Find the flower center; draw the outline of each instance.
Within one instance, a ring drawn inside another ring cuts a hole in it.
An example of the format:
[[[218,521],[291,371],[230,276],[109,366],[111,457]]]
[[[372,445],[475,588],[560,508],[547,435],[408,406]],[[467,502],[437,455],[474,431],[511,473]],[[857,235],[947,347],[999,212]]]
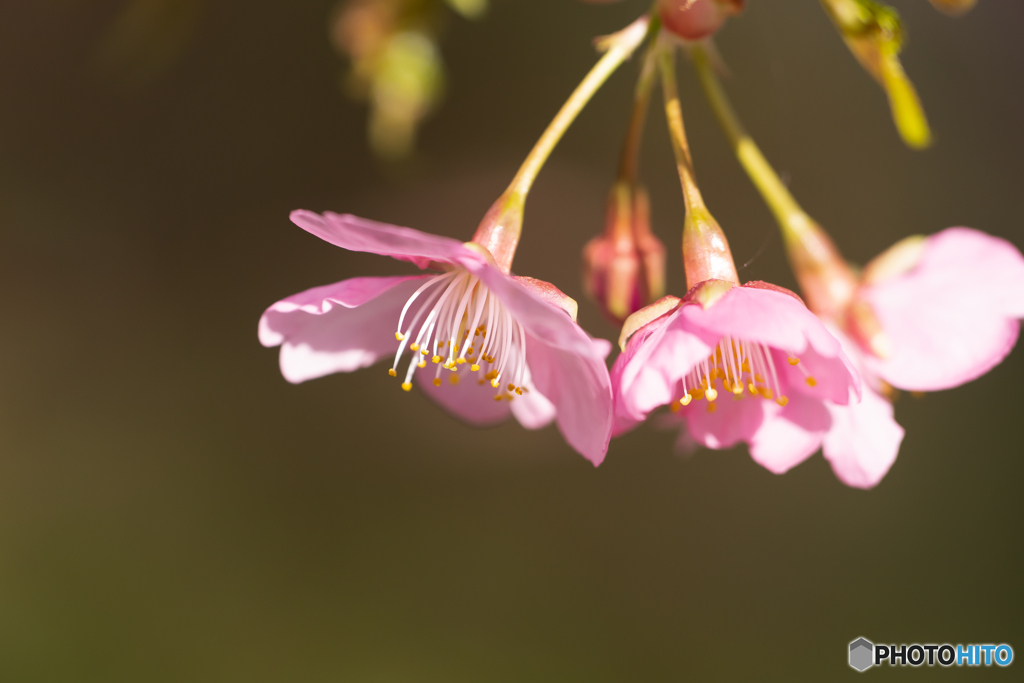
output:
[[[716,388],[716,381],[721,380],[723,390],[733,395],[735,400],[751,397],[773,400],[781,406],[787,405],[789,399],[782,394],[779,376],[770,350],[766,345],[733,338],[728,335],[721,340],[712,354],[701,362],[682,379],[683,396],[671,406],[674,412],[696,400],[708,400],[708,412],[714,412],[719,392]],[[813,387],[817,382],[800,365],[800,359],[789,354],[788,363],[792,366],[798,366],[805,376],[806,383]]]
[[[417,368],[426,368],[428,360],[437,366],[433,383],[440,387],[442,370],[450,370],[449,382],[454,385],[460,381],[460,369],[474,373],[479,384],[489,383],[499,391],[494,400],[510,399],[525,392],[525,333],[522,326],[479,279],[462,268],[429,278],[409,299],[402,310],[395,336],[400,343],[390,375],[397,376],[397,367],[407,347],[412,356],[402,386],[406,392],[412,389],[412,377]]]

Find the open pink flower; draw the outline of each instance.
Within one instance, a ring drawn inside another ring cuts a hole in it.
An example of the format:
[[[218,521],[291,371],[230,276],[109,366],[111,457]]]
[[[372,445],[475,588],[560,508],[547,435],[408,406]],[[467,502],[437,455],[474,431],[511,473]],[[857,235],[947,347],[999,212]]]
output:
[[[604,459],[611,433],[611,391],[605,361],[610,344],[590,338],[575,322],[576,303],[547,282],[509,275],[483,246],[345,215],[296,211],[291,219],[303,229],[341,248],[384,255],[440,271],[429,275],[355,278],[300,293],[271,305],[259,322],[259,339],[266,347],[281,346],[280,361],[283,377],[296,383],[338,372],[349,372],[392,358],[391,376],[402,376],[402,388],[409,392],[415,382],[442,407],[472,425],[493,425],[513,414],[527,429],[541,428],[554,420],[568,443],[597,466]]]
[[[896,459],[904,435],[887,397],[893,390],[930,391],[951,388],[977,378],[999,364],[1016,343],[1024,310],[1024,258],[1011,243],[968,228],[951,228],[931,236],[906,238],[873,260],[858,278],[849,268],[821,228],[809,223],[811,229],[802,241],[790,241],[792,262],[812,308],[830,327],[861,372],[864,380],[863,400],[857,405],[828,405],[833,422],[823,442],[823,452],[839,479],[851,486],[870,489],[884,477]]]
[[[746,441],[753,459],[775,473],[783,473],[816,452],[831,423],[825,400],[843,404],[859,396],[859,377],[836,340],[794,293],[756,281],[738,287],[727,281],[709,280],[695,286],[682,301],[670,296],[642,311],[623,329],[629,338],[611,373],[615,394],[616,435],[629,430],[659,406],[671,405],[697,444],[720,450]]]
[[[982,376],[1001,362],[1016,344],[1024,311],[1024,256],[1009,242],[969,228],[950,228],[929,237],[906,239],[868,265],[854,304],[866,302],[875,314],[885,340],[880,356],[870,355],[865,360],[870,371],[894,387],[913,391],[931,391],[952,388]],[[862,332],[863,325],[854,313],[851,323],[862,340],[870,334]]]
[[[904,433],[894,419],[892,405],[884,396],[894,388],[911,391],[932,391],[955,387],[981,376],[999,364],[1015,345],[1024,313],[1024,259],[1014,245],[970,228],[951,228],[929,237],[914,237],[901,241],[872,261],[852,287],[833,287],[833,291],[851,291],[850,296],[830,305],[826,319],[844,327],[851,337],[834,330],[864,375],[864,402],[855,406],[830,406],[834,424],[825,438],[824,451],[838,477],[849,485],[867,488],[877,485],[895,461]]]

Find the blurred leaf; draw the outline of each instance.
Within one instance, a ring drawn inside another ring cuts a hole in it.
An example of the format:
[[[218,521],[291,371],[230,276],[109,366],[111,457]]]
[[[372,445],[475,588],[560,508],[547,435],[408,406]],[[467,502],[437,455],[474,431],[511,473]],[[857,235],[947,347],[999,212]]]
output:
[[[904,38],[902,23],[895,9],[870,0],[820,0],[851,52],[886,91],[897,130],[905,143],[915,149],[922,149],[931,145],[932,140],[930,128],[919,98],[898,57]]]
[[[484,15],[488,9],[488,0],[446,0],[448,5],[458,13],[470,19],[475,19]]]

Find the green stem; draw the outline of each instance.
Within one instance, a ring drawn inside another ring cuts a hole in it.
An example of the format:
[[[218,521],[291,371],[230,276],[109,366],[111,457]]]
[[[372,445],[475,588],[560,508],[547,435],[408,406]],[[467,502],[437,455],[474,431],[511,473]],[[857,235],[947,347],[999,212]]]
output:
[[[656,80],[656,48],[652,45],[647,51],[635,91],[633,108],[631,113],[629,125],[621,154],[618,175],[618,180],[634,185],[638,182],[639,155],[643,137],[653,87]]]
[[[607,49],[604,55],[578,86],[540,137],[506,190],[492,206],[478,227],[472,241],[484,247],[493,257],[498,268],[509,273],[520,236],[526,198],[538,174],[557,144],[582,110],[617,68],[626,61],[646,38],[657,34],[661,24],[656,17],[643,16],[625,29],[605,40],[603,44]]]
[[[657,30],[656,19],[652,20],[645,16],[610,39],[609,49],[578,86],[549,125],[523,163],[509,187],[506,196],[524,200],[541,169],[557,144],[580,113],[612,74],[631,56],[647,35]]]
[[[665,109],[672,147],[675,156],[687,210],[705,207],[701,194],[696,183],[691,155],[687,138],[676,81],[675,60],[675,48],[662,45],[659,49],[658,61],[665,101]]]
[[[708,280],[722,280],[738,285],[739,279],[725,234],[705,205],[695,179],[692,159],[687,138],[676,81],[675,60],[675,45],[663,43],[658,46],[658,63],[662,78],[665,110],[672,146],[676,159],[686,210],[682,238],[682,255],[689,289]]]
[[[844,260],[827,234],[801,207],[771,166],[740,122],[723,89],[704,46],[698,44],[692,47],[693,61],[709,102],[739,160],[775,217],[781,229],[791,264],[811,310],[820,315],[836,317],[850,304],[857,286],[856,277]]]
[[[798,236],[803,232],[809,219],[741,124],[727,97],[715,72],[705,48],[700,44],[692,48],[693,61],[709,102],[737,157],[775,216],[781,228]]]

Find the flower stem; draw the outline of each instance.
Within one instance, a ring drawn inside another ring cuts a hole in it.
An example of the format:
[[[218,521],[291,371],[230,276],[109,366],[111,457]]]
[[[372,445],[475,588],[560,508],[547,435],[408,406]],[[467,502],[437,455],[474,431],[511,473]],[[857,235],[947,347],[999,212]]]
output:
[[[643,16],[625,29],[607,39],[608,50],[578,86],[546,129],[524,162],[510,185],[508,194],[515,195],[525,198],[539,172],[557,144],[580,113],[612,74],[626,61],[649,34],[657,28],[649,17]]]
[[[693,62],[708,100],[738,159],[777,220],[784,238],[791,263],[811,308],[817,313],[832,314],[847,304],[856,287],[855,277],[827,234],[801,207],[744,128],[727,97],[715,72],[706,48],[699,43],[691,47]]]
[[[626,61],[646,38],[657,33],[661,24],[656,16],[650,17],[645,15],[626,28],[601,42],[607,51],[578,86],[543,133],[523,163],[507,189],[492,206],[478,228],[472,241],[485,247],[493,256],[498,267],[509,273],[519,238],[526,198],[538,174],[557,144],[580,113],[612,74]]]
[[[705,93],[710,104],[737,157],[775,216],[782,230],[800,235],[807,220],[806,215],[744,128],[735,113],[718,79],[705,48],[701,44],[692,47],[692,58]]]
[[[633,107],[619,163],[618,180],[632,184],[636,184],[638,180],[639,155],[643,137],[653,87],[656,81],[656,48],[652,45],[647,51],[636,86]]]
[[[723,280],[739,285],[738,276],[727,240],[723,231],[706,207],[696,182],[676,82],[675,60],[676,52],[674,44],[664,42],[658,46],[658,65],[661,73],[665,110],[671,141],[677,164],[686,210],[682,240],[683,260],[689,289],[706,280]]]

